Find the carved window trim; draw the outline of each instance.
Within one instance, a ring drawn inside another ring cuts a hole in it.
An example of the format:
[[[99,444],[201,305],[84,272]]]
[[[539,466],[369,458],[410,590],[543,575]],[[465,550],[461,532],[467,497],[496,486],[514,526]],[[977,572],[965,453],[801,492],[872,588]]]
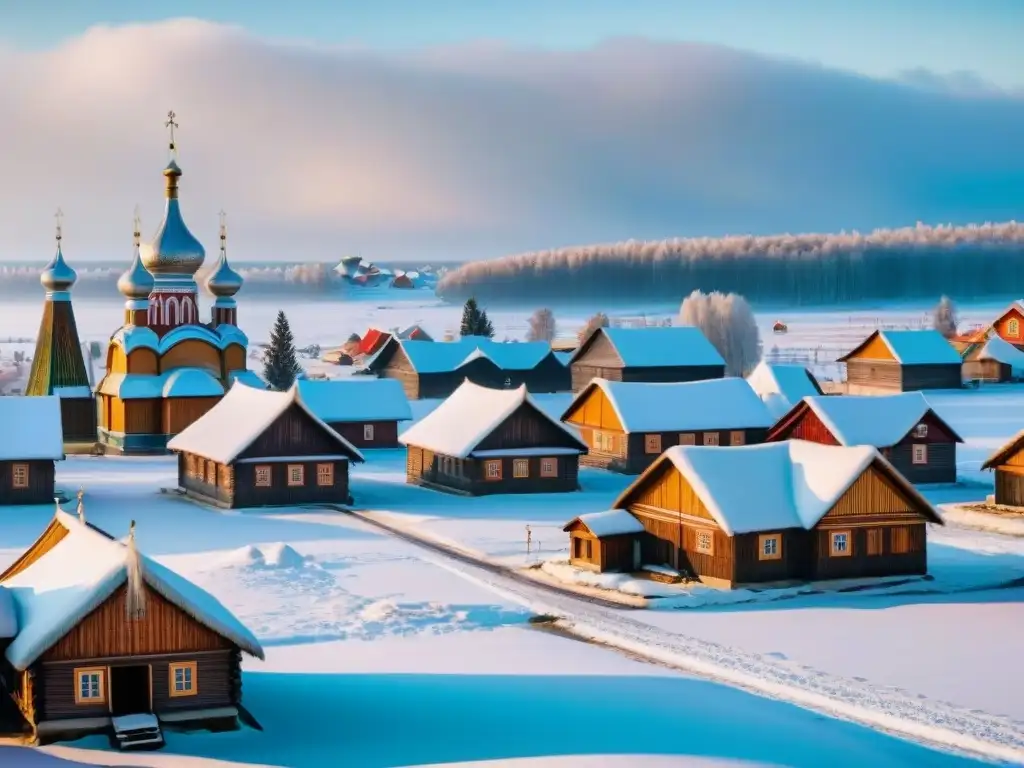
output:
[[[186,662],[173,662],[168,665],[168,695],[173,698],[180,697],[195,696],[199,693],[197,662],[190,661]]]
[[[75,692],[75,703],[79,705],[88,705],[105,704],[107,700],[106,683],[107,667],[102,667],[74,668]],[[88,680],[88,691],[83,691],[83,683]]]

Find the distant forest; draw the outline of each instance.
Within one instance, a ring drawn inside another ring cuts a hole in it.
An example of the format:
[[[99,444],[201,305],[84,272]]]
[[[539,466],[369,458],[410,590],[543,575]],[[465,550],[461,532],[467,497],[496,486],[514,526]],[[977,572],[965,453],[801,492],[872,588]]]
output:
[[[588,302],[595,300],[678,300],[695,289],[739,293],[752,301],[779,301],[801,305],[837,304],[863,300],[933,298],[946,293],[960,300],[1024,292],[1024,224],[1010,223],[961,226],[925,226],[860,233],[738,236],[627,242],[547,250],[467,263],[443,276],[436,289],[439,297],[458,302],[470,297],[489,303]]]

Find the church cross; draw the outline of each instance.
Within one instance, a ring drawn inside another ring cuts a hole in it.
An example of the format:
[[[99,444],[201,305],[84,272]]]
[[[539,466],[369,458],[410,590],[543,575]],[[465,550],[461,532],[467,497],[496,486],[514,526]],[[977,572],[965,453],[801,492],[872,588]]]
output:
[[[56,226],[56,239],[59,244],[62,239],[62,227],[63,219],[64,215],[62,210],[58,208],[55,214]]]
[[[169,129],[169,148],[172,152],[176,152],[176,147],[174,135],[175,129],[179,127],[175,120],[176,116],[175,112],[173,110],[168,112],[167,117],[168,118],[164,125]]]

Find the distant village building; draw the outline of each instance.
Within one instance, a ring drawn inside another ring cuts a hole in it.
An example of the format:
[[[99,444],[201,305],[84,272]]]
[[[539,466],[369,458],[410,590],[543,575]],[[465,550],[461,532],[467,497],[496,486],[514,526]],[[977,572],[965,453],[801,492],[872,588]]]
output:
[[[943,524],[932,505],[872,446],[842,447],[793,440],[784,442],[732,448],[676,446],[663,453],[613,504],[613,509],[627,511],[641,523],[645,533],[630,533],[626,520],[618,514],[597,522],[597,530],[584,518],[576,518],[566,526],[572,540],[589,540],[576,532],[586,529],[594,540],[632,536],[639,544],[642,565],[665,567],[712,585],[726,587],[796,579],[811,580],[925,574],[927,570],[926,523]],[[636,563],[621,553],[631,548],[620,542],[609,560],[595,560],[593,547],[580,551],[574,542],[569,561],[584,568],[636,570]]]
[[[481,337],[466,337],[455,341],[441,342],[389,339],[367,364],[367,369],[377,377],[401,380],[409,399],[428,399],[449,397],[466,379],[483,387],[499,389],[515,389],[524,384],[531,393],[545,393],[569,391],[570,381],[568,370],[552,351],[548,342],[497,342]]]
[[[847,365],[847,388],[851,394],[868,394],[879,391],[906,391],[962,388],[962,361],[959,353],[941,333],[932,329],[916,330],[894,330],[876,331],[853,350],[836,361]]]
[[[433,341],[433,339],[419,324],[413,324],[398,333],[398,338],[401,340]]]
[[[698,328],[686,326],[675,327],[597,328],[578,348],[570,359],[571,383],[573,392],[580,392],[594,377],[613,381],[638,382],[684,382],[720,378],[725,375],[725,361]]]
[[[359,355],[369,356],[378,352],[388,340],[392,337],[391,333],[374,328],[367,330],[366,334],[361,339],[357,350]]]
[[[69,445],[81,443],[94,444],[97,438],[97,417],[96,404],[71,301],[71,291],[77,279],[77,273],[66,263],[62,250],[62,214],[58,212],[56,255],[43,270],[39,279],[46,291],[43,313],[29,377],[24,391],[27,396],[56,396],[60,398],[61,421],[64,443]]]
[[[998,336],[994,335],[986,339],[964,345],[961,353],[963,362],[963,376],[964,380],[999,383],[1024,379],[1024,351]]]
[[[434,489],[472,495],[515,493],[546,493],[578,490],[579,456],[587,451],[587,446],[573,433],[539,407],[523,385],[511,390],[485,388],[467,380],[447,399],[398,438],[407,448],[407,481]]]
[[[354,377],[349,379],[327,380],[300,380],[297,384],[300,397],[309,409],[350,444],[360,449],[399,448],[398,436],[399,423],[413,420],[412,411],[401,382],[397,380]]]
[[[819,384],[811,372],[804,366],[793,364],[773,364],[761,361],[746,378],[749,384],[766,405],[773,418],[779,419],[791,410],[793,406],[807,396],[821,396],[823,392]]]
[[[165,216],[152,242],[140,248],[138,219],[135,231],[135,255],[129,270],[118,280],[118,288],[126,298],[124,325],[113,334],[107,349],[106,374],[97,389],[99,412],[99,439],[107,452],[129,454],[165,453],[168,439],[182,431],[214,406],[235,381],[263,387],[258,375],[246,369],[248,338],[238,327],[235,296],[244,281],[229,265],[226,252],[226,230],[222,215],[220,259],[206,279],[206,289],[215,297],[211,324],[200,323],[195,275],[205,261],[205,247],[190,233],[181,216],[178,182],[183,173],[177,163],[172,132],[172,157],[163,172],[166,184]]]
[[[569,533],[570,564],[583,569],[601,572],[631,572],[640,570],[642,566],[642,538],[646,532],[644,525],[637,517],[622,508],[579,515],[563,527],[563,531]]]
[[[739,378],[724,378],[690,382],[658,383],[609,381],[597,378],[593,380],[578,394],[562,416],[562,421],[577,429],[588,448],[588,454],[580,460],[584,464],[636,475],[648,467],[664,450],[676,445],[736,446],[763,442],[774,421],[768,409],[746,381]]]
[[[918,391],[890,395],[868,396],[824,396],[806,397],[775,425],[767,437],[770,442],[799,439],[830,445],[870,445],[878,449],[905,478],[914,484],[955,483],[957,479],[956,449],[962,439],[949,424],[936,414],[923,394]]]
[[[161,745],[163,726],[237,729],[242,693],[242,653],[263,659],[264,652],[254,635],[208,592],[136,550],[133,529],[124,543],[84,519],[59,511],[32,546],[0,575],[0,626],[14,629],[0,661],[0,677],[35,739],[44,743],[106,731],[123,747]],[[12,615],[3,616],[5,604]]]
[[[62,426],[62,400],[56,396],[6,396],[0,398],[0,505],[31,505],[52,503],[55,495],[55,462],[65,459]]]
[[[993,470],[995,474],[995,483],[994,502],[999,505],[1015,507],[1024,507],[1024,431],[1018,433],[984,462],[981,468],[985,470]]]
[[[1024,351],[1024,304],[1019,300],[1014,302],[1000,315],[987,326],[983,327],[978,333],[983,338],[993,335]]]
[[[363,462],[363,455],[343,437],[329,427],[304,403],[297,384],[285,393],[252,388],[238,382],[217,404],[168,443],[168,449],[178,454],[179,488],[196,498],[229,508],[326,503],[350,504],[349,481],[349,462]]]

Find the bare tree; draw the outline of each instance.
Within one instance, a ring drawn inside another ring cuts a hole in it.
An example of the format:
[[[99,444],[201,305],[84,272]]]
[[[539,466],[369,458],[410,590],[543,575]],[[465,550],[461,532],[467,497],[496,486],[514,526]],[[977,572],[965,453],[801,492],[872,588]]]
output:
[[[679,324],[699,328],[722,356],[726,364],[726,376],[745,376],[757,365],[762,355],[762,346],[755,317],[749,304],[744,297],[734,293],[724,294],[717,292],[706,294],[696,289],[680,305]]]
[[[578,334],[578,341],[580,345],[598,328],[610,326],[610,321],[608,315],[603,312],[598,312],[590,318]]]
[[[958,321],[956,308],[952,300],[948,296],[943,295],[934,310],[933,323],[934,328],[947,338],[955,336],[957,332]]]
[[[555,318],[551,309],[547,308],[542,308],[535,311],[528,320],[529,327],[527,333],[527,341],[545,341],[550,342],[555,339],[557,326]]]

